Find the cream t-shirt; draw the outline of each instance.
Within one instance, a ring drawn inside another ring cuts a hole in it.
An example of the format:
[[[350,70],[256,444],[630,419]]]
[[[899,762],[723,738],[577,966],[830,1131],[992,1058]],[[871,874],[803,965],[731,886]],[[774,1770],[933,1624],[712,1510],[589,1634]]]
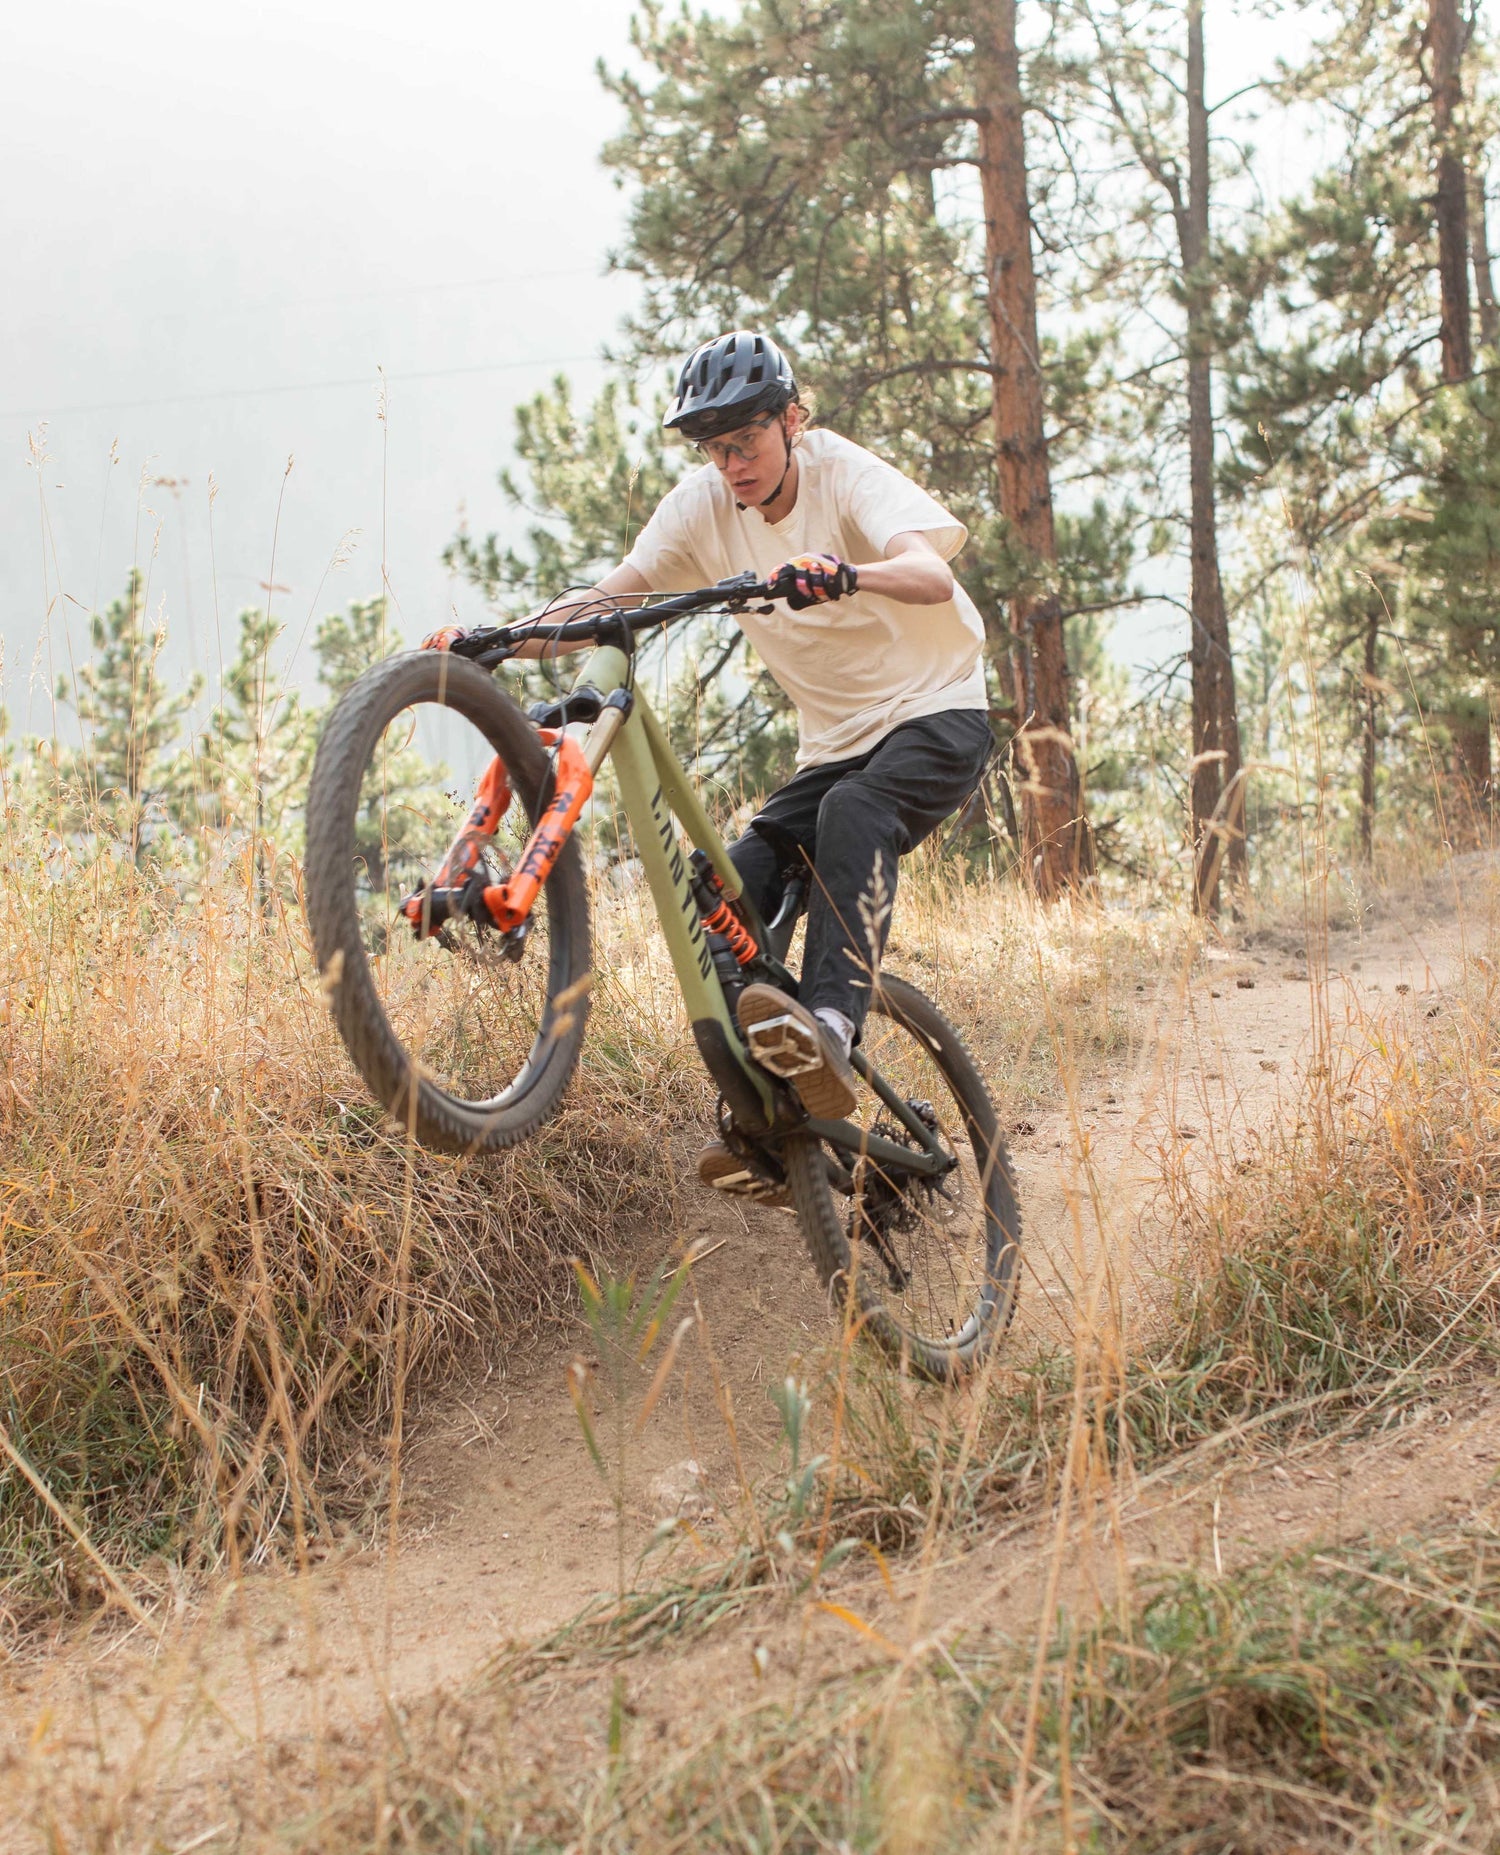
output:
[[[868,751],[901,722],[953,709],[985,710],[988,705],[980,656],[985,633],[972,599],[957,585],[952,599],[936,606],[910,605],[864,591],[796,613],[780,600],[768,617],[747,610],[738,622],[775,680],[795,706],[799,717],[798,767],[850,758]],[[968,530],[928,494],[871,452],[831,432],[813,429],[798,446],[799,478],[796,505],[779,523],[768,523],[755,508],[738,509],[729,486],[711,464],[692,473],[667,493],[626,558],[656,592],[683,592],[753,569],[763,577],[792,556],[829,551],[856,564],[884,558],[891,539],[904,532],[922,531],[946,560],[958,554]]]

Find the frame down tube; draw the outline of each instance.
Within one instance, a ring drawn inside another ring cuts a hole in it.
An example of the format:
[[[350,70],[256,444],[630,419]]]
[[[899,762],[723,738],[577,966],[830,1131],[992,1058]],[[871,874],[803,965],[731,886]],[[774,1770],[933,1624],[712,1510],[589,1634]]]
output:
[[[675,755],[660,721],[651,708],[637,697],[637,708],[666,803],[678,819],[690,842],[706,853],[728,896],[732,899],[742,899],[743,885],[722,838],[694,789],[687,773]]]
[[[749,1133],[767,1132],[775,1117],[771,1087],[741,1056],[738,1038],[714,966],[665,793],[670,778],[652,748],[666,742],[657,724],[654,740],[648,729],[649,708],[637,690],[634,708],[610,750],[624,812],[631,826],[701,1056],[722,1093],[737,1124]],[[674,761],[673,798],[691,838],[698,842],[700,828],[710,841],[704,846],[717,866],[723,844]],[[623,674],[602,681],[604,650],[590,658],[587,679],[600,689],[621,684]]]

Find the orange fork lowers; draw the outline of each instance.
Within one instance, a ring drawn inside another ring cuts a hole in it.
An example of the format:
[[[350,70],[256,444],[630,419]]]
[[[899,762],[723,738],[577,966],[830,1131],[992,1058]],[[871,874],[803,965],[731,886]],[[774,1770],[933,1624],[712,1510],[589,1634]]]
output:
[[[514,874],[503,883],[486,886],[483,895],[484,904],[499,930],[507,932],[526,922],[540,890],[556,862],[593,789],[594,774],[581,746],[565,733],[556,741],[555,794],[535,829]]]
[[[433,931],[431,920],[434,896],[441,891],[461,890],[481,864],[483,855],[511,802],[511,788],[503,761],[496,755],[482,774],[469,817],[447,852],[430,885],[425,885],[403,901],[399,910],[421,937]]]
[[[556,748],[554,796],[531,836],[516,871],[503,883],[486,885],[482,899],[495,926],[505,933],[521,925],[527,918],[594,786],[593,769],[577,742],[553,729],[538,729],[543,742]],[[439,923],[448,917],[443,898],[461,891],[481,865],[484,854],[511,802],[512,794],[505,766],[497,755],[482,775],[468,819],[446,854],[432,881],[403,902],[400,911],[422,937],[431,932],[434,915]]]
[[[510,804],[512,795],[507,773],[502,761],[497,755],[489,764],[481,778],[469,818],[448,852],[433,879],[433,887],[459,887],[479,865],[485,848],[492,838]]]

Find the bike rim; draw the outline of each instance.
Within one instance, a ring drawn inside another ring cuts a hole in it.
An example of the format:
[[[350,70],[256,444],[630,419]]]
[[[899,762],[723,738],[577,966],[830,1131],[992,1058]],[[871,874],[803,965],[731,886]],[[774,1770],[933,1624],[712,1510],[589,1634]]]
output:
[[[974,1349],[1004,1292],[999,1270],[998,1157],[955,1095],[926,1036],[878,1005],[867,1017],[861,1046],[872,1067],[923,1123],[952,1164],[942,1178],[929,1183],[881,1163],[859,1148],[838,1155],[848,1179],[835,1199],[842,1209],[856,1299],[868,1315],[879,1315],[915,1342],[963,1356]],[[918,1150],[919,1143],[863,1080],[852,1121],[864,1131]]]
[[[469,813],[480,778],[497,751],[484,732],[455,709],[437,701],[419,701],[396,713],[376,742],[365,767],[355,819],[353,871],[360,926],[377,995],[389,1026],[430,1088],[477,1113],[498,1113],[528,1090],[553,1047],[555,1028],[549,997],[561,988],[545,890],[538,896],[521,940],[509,940],[469,917],[455,916],[443,924],[441,936],[419,937],[400,911],[403,902],[432,880]],[[502,883],[519,861],[533,824],[519,791],[515,791],[484,854],[483,879]]]

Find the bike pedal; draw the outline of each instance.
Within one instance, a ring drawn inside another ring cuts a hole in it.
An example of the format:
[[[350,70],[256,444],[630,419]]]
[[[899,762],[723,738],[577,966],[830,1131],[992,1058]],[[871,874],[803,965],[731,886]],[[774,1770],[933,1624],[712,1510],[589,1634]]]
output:
[[[786,1187],[758,1176],[747,1170],[711,1181],[713,1189],[728,1195],[746,1199],[778,1209],[791,1209],[786,1200]]]
[[[752,1196],[759,1182],[749,1168],[745,1167],[738,1171],[718,1174],[709,1181],[713,1189],[732,1195]]]
[[[796,1016],[787,1013],[754,1023],[746,1033],[748,1046],[753,1058],[764,1068],[785,1080],[823,1068],[823,1053],[816,1038]]]

